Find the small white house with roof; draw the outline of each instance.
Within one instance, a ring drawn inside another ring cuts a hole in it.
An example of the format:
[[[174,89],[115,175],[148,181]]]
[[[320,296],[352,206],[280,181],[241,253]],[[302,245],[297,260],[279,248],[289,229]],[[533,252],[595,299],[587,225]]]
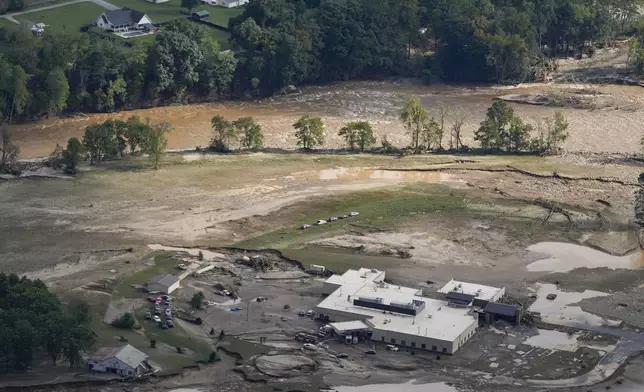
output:
[[[149,365],[148,361],[149,357],[141,351],[128,344],[118,348],[102,348],[97,351],[91,356],[87,360],[89,370],[91,371],[120,374],[125,377],[132,377],[136,378],[141,377],[152,372],[153,368]]]

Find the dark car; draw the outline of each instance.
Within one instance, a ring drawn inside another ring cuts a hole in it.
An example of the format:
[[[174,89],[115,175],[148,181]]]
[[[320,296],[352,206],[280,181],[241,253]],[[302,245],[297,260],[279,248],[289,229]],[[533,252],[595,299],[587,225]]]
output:
[[[342,359],[348,358],[348,354],[344,353],[340,353],[336,355],[337,358]]]
[[[146,320],[150,320],[152,318],[151,311],[150,313],[149,311],[145,313],[145,318]]]
[[[174,327],[174,324],[172,320],[171,319],[167,319],[166,322],[167,327],[172,328]]]
[[[370,350],[365,351],[365,354],[371,355],[375,355],[376,353],[376,351],[372,349]]]
[[[167,321],[164,323],[160,323],[160,327],[163,329],[168,329]]]

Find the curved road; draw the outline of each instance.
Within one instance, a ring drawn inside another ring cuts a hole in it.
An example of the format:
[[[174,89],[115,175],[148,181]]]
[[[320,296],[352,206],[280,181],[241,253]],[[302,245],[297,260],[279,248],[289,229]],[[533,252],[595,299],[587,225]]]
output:
[[[527,384],[532,386],[556,388],[569,387],[577,387],[594,385],[608,378],[626,362],[630,358],[644,351],[644,334],[612,327],[596,327],[583,324],[569,323],[561,323],[562,325],[604,334],[609,334],[620,338],[613,351],[609,352],[601,358],[597,365],[587,373],[579,376],[567,379],[551,380],[526,380]]]
[[[13,13],[0,16],[1,17],[19,25],[19,21],[14,18],[16,16],[45,10],[52,9],[69,5],[84,2],[91,2],[108,10],[116,10],[121,8],[103,0],[74,0],[47,6],[41,7]]]

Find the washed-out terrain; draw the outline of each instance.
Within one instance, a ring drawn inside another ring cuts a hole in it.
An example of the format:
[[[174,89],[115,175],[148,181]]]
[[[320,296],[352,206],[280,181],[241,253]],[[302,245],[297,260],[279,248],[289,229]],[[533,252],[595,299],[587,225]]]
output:
[[[3,270],[42,279],[65,300],[81,297],[91,304],[99,345],[117,346],[122,336],[149,355],[163,376],[135,384],[101,381],[100,386],[72,383],[87,377],[81,369],[50,369],[45,358],[26,374],[0,384],[19,386],[49,382],[62,383],[51,390],[166,390],[175,392],[309,390],[328,388],[344,392],[386,391],[400,388],[443,392],[468,391],[634,391],[644,389],[641,375],[644,344],[642,309],[644,277],[640,227],[634,223],[635,194],[640,188],[641,162],[628,154],[637,151],[641,132],[640,87],[590,85],[612,106],[575,108],[513,102],[518,113],[527,119],[548,116],[562,109],[571,125],[563,155],[552,157],[431,154],[407,157],[329,152],[301,154],[289,151],[223,155],[190,152],[172,153],[157,172],[149,169],[145,158],[135,157],[83,167],[76,178],[19,178],[0,182],[0,264]],[[330,339],[317,351],[304,350],[295,333],[317,329],[321,323],[298,315],[319,303],[323,279],[301,270],[310,264],[321,264],[335,272],[362,267],[385,269],[392,282],[435,291],[451,278],[506,287],[510,297],[530,312],[539,312],[542,322],[484,327],[454,356],[407,350],[391,352],[376,344],[377,355],[364,355],[371,344],[345,345]],[[135,112],[156,121],[172,121],[176,128],[169,142],[174,149],[208,144],[210,116],[218,112],[230,118],[251,115],[260,119],[269,147],[294,147],[291,125],[302,114],[322,114],[327,122],[327,147],[342,146],[334,131],[344,122],[359,119],[375,121],[377,132],[402,147],[407,138],[396,116],[405,98],[418,94],[434,114],[440,104],[467,113],[467,144],[493,98],[512,94],[537,95],[572,91],[575,86],[558,84],[508,88],[424,86],[403,82],[365,82],[306,88],[299,94],[252,102],[169,107]],[[87,124],[114,116],[123,118],[135,113],[48,120],[14,127],[25,157],[46,156],[56,143],[81,134]],[[173,296],[175,305],[188,314],[173,330],[161,331],[143,317],[149,305],[139,287],[159,273],[181,273],[179,263],[190,270]],[[116,332],[107,322],[125,311],[133,312],[142,329]],[[201,290],[206,297],[207,309],[191,312],[187,300]],[[315,226],[316,220],[345,214],[358,211],[360,215]],[[194,367],[215,350],[221,361]],[[204,321],[200,326],[189,321],[197,316]],[[150,348],[149,339],[158,340],[157,348]],[[192,274],[211,264],[210,271]]]

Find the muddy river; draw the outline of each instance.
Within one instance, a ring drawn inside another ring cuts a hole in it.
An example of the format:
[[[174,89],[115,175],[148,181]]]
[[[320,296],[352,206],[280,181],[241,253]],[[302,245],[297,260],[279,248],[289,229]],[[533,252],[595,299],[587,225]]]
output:
[[[23,158],[46,156],[52,151],[56,143],[63,145],[70,136],[81,137],[87,125],[111,118],[124,119],[135,114],[143,118],[150,118],[153,122],[170,121],[176,129],[169,137],[169,148],[190,148],[207,145],[211,137],[210,118],[218,113],[229,119],[251,116],[257,119],[264,129],[266,147],[295,148],[292,125],[301,115],[310,114],[323,117],[326,124],[326,147],[333,148],[344,146],[343,140],[336,135],[340,127],[348,121],[367,120],[372,122],[379,138],[386,134],[392,144],[403,146],[408,145],[408,137],[397,117],[406,99],[417,95],[434,116],[438,116],[440,106],[449,107],[452,113],[446,121],[446,128],[450,127],[456,113],[465,117],[464,142],[473,146],[472,136],[495,97],[510,94],[520,94],[561,90],[563,85],[550,86],[538,85],[516,88],[426,86],[400,82],[352,82],[320,87],[308,87],[298,94],[255,101],[239,101],[164,107],[109,114],[95,114],[58,119],[49,119],[34,123],[13,126],[15,136],[20,145]],[[623,152],[638,151],[644,120],[642,88],[633,86],[602,86],[602,93],[613,95],[626,104],[600,110],[562,109],[570,124],[570,137],[563,146],[568,150]],[[557,108],[512,103],[517,113],[529,121],[552,116]],[[444,144],[447,145],[447,131]],[[569,85],[565,88],[580,87]]]

